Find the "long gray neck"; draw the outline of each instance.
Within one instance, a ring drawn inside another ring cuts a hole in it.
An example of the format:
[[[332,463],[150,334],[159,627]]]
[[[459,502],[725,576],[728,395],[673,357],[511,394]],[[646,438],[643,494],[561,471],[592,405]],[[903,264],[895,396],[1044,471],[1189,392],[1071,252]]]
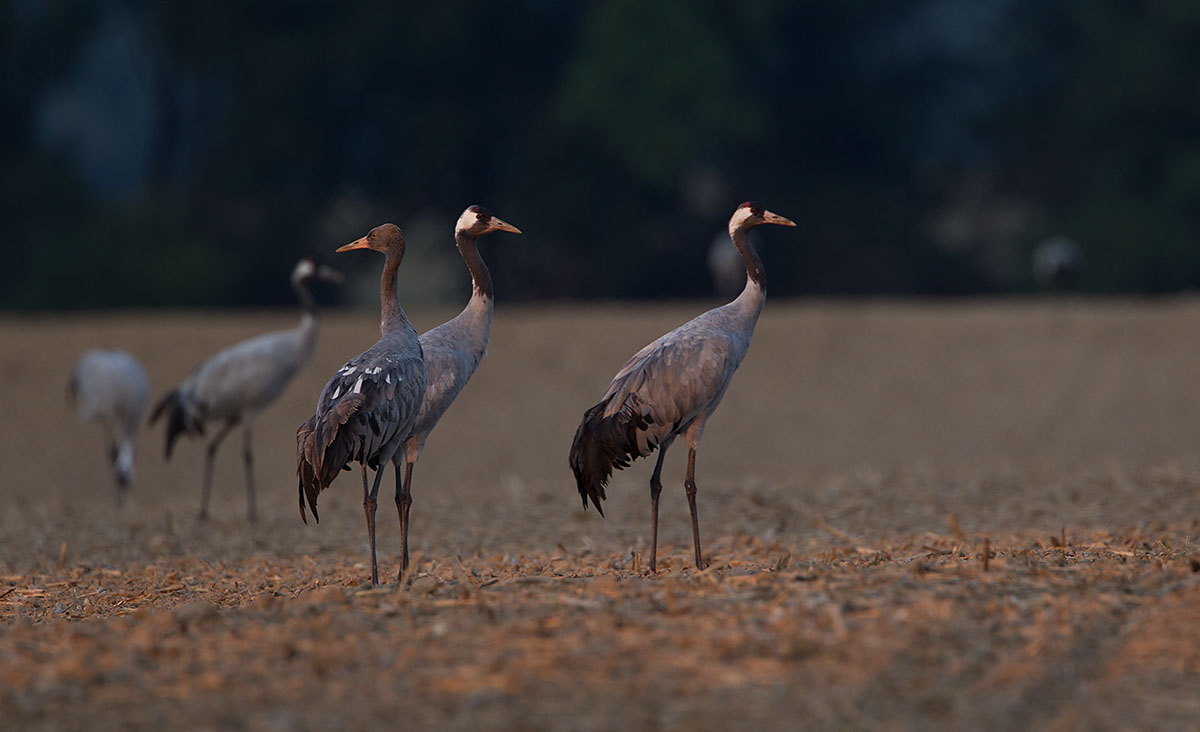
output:
[[[397,248],[389,248],[381,277],[381,333],[385,335],[392,332],[405,330],[416,331],[398,303],[396,295],[396,275],[400,264],[403,258],[403,251]]]
[[[761,261],[749,239],[748,229],[738,227],[730,231],[731,238],[735,246],[741,255],[745,264],[748,279],[757,283],[758,287],[765,292],[765,275]]]
[[[471,274],[473,290],[471,297],[461,314],[455,318],[468,342],[463,343],[482,353],[486,351],[490,335],[490,326],[494,305],[493,286],[489,271],[478,252],[477,237],[461,231],[456,231],[456,244]]]
[[[301,305],[301,320],[296,329],[300,334],[306,352],[310,352],[315,345],[319,313],[317,303],[309,287],[309,281],[306,277],[292,280],[294,291]]]
[[[457,246],[467,266],[472,278],[473,292],[472,299],[485,298],[490,302],[494,297],[492,280],[489,271],[478,250],[477,243],[477,238],[464,231],[456,231],[455,237]]]
[[[747,281],[742,293],[734,300],[755,322],[765,302],[765,275],[762,263],[749,238],[747,229],[739,227],[731,229],[729,233],[733,242],[743,259],[746,269]]]
[[[311,316],[316,317],[318,313],[318,305],[310,289],[308,278],[293,278],[292,283],[293,289],[300,304],[303,313]]]

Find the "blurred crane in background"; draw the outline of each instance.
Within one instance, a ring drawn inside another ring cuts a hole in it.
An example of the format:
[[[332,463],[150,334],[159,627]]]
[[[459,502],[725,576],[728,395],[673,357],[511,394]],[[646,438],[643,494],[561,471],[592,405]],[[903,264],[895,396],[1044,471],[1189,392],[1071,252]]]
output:
[[[590,501],[603,516],[604,487],[614,470],[629,466],[631,460],[649,455],[657,447],[660,453],[651,478],[652,538],[649,572],[656,571],[659,495],[661,491],[661,470],[666,452],[678,434],[683,434],[689,449],[685,486],[691,516],[696,566],[703,568],[696,501],[695,456],[707,418],[714,412],[748,350],[756,323],[765,301],[765,278],[761,262],[749,239],[748,230],[761,224],[796,226],[791,220],[765,210],[756,203],[747,201],[737,208],[729,221],[728,233],[743,261],[746,274],[744,289],[731,303],[708,311],[647,345],[628,360],[611,382],[601,401],[587,409],[574,437],[569,459],[585,509]]]
[[[138,430],[149,399],[149,381],[145,370],[133,356],[124,351],[108,349],[91,349],[82,354],[76,365],[69,383],[69,395],[76,405],[80,422],[99,422],[102,426],[109,458],[112,463],[117,505],[121,505],[126,490],[134,479],[135,446]]]
[[[217,421],[222,424],[209,441],[206,452],[199,519],[208,518],[213,465],[216,452],[223,439],[238,423],[243,425],[248,519],[257,520],[251,430],[252,417],[277,398],[295,374],[311,357],[315,349],[318,326],[317,303],[308,286],[314,278],[340,284],[343,276],[333,268],[317,264],[309,257],[296,263],[290,280],[302,307],[301,321],[295,328],[260,335],[223,349],[198,365],[181,385],[162,397],[151,416],[151,423],[166,415],[166,457],[170,458],[175,440],[181,434],[203,435],[207,421]]]
[[[1034,278],[1039,288],[1045,291],[1067,291],[1076,285],[1083,267],[1084,259],[1082,249],[1073,239],[1063,236],[1053,236],[1045,239],[1035,248],[1032,257],[1032,269]]]

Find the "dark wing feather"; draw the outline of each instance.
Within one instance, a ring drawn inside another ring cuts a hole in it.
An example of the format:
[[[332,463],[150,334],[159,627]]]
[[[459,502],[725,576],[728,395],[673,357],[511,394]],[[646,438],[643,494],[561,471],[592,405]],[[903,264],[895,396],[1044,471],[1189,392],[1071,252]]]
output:
[[[179,389],[174,389],[163,396],[153,410],[149,420],[151,425],[155,424],[161,416],[166,415],[167,419],[165,450],[166,459],[170,459],[175,441],[180,434],[202,435],[204,431],[204,421],[193,415],[184,402]]]
[[[297,455],[302,519],[305,500],[317,517],[317,497],[352,460],[378,470],[381,460],[389,459],[412,428],[424,390],[424,367],[420,359],[368,351],[347,364],[334,375],[323,390],[316,413],[297,430]]]
[[[697,327],[704,322],[693,321],[651,343],[629,359],[612,381],[602,400],[586,411],[574,438],[569,459],[585,509],[589,500],[598,508],[605,497],[604,488],[613,470],[627,468],[632,460],[649,455],[673,434],[685,428],[698,417],[712,410],[723,394],[737,362],[728,355],[736,353],[720,335]]]
[[[603,517],[601,502],[606,498],[605,487],[614,470],[628,467],[631,460],[644,455],[639,450],[638,432],[649,429],[652,423],[641,409],[623,409],[613,416],[605,417],[607,401],[601,401],[587,410],[573,440],[569,459],[585,510],[589,500]]]

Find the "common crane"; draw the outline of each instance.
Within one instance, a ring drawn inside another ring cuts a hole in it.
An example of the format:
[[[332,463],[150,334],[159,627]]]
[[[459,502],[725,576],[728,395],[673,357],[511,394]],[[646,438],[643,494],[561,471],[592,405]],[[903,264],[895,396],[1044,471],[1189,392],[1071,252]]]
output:
[[[520,230],[475,204],[465,210],[456,223],[455,234],[456,244],[471,274],[473,290],[467,305],[458,316],[420,335],[427,377],[424,399],[415,424],[402,450],[405,467],[402,493],[397,493],[397,508],[400,518],[403,549],[401,571],[407,570],[409,562],[408,545],[409,512],[412,501],[412,470],[421,455],[428,436],[475,372],[487,351],[493,307],[493,286],[490,274],[478,250],[476,239],[493,231],[503,231],[520,234]]]
[[[305,500],[318,523],[317,498],[352,461],[360,462],[371,559],[371,585],[378,585],[375,526],[378,490],[387,461],[393,461],[398,505],[403,491],[399,459],[402,446],[414,426],[426,389],[426,373],[419,336],[396,300],[396,274],[406,249],[401,229],[390,223],[372,229],[367,235],[336,250],[342,252],[357,249],[370,249],[386,254],[381,281],[381,337],[371,348],[347,362],[328,382],[319,397],[316,413],[297,430],[297,453],[300,515],[306,524]],[[369,466],[377,472],[372,487],[368,492],[366,471]]]
[[[795,225],[791,220],[765,210],[755,202],[745,202],[736,209],[729,222],[728,233],[742,257],[747,280],[741,294],[730,303],[708,311],[663,336],[634,354],[617,373],[600,402],[587,409],[575,434],[569,459],[585,509],[590,501],[601,514],[606,484],[614,469],[626,468],[632,460],[660,450],[650,482],[652,543],[649,570],[655,573],[661,470],[666,452],[676,437],[683,433],[689,452],[684,486],[690,510],[697,568],[703,568],[696,501],[695,458],[707,418],[714,412],[750,345],[753,331],[766,299],[763,266],[747,235],[750,229],[761,224]]]
[[[166,415],[166,457],[170,459],[175,441],[180,434],[204,435],[207,422],[214,421],[221,424],[207,445],[199,519],[208,518],[213,464],[216,452],[222,441],[235,426],[243,424],[248,519],[253,522],[257,519],[251,431],[252,418],[277,398],[295,374],[311,357],[315,348],[318,326],[317,304],[308,286],[313,278],[339,283],[343,276],[332,268],[317,264],[310,258],[303,258],[295,265],[290,280],[303,309],[300,322],[295,328],[260,335],[225,348],[199,364],[182,384],[162,397],[151,416],[151,424]]]
[[[145,370],[133,356],[124,351],[109,349],[91,349],[82,354],[76,365],[69,383],[69,393],[75,403],[80,421],[87,422],[99,422],[102,426],[109,457],[112,463],[117,505],[122,503],[125,492],[133,480],[136,442],[137,433],[149,399],[149,381]]]

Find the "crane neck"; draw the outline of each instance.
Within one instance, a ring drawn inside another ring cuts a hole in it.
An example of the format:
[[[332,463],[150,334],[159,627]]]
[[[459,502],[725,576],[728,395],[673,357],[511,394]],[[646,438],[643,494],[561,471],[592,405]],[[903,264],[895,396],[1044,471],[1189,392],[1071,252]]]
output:
[[[471,275],[473,289],[472,300],[485,300],[490,303],[494,299],[493,284],[490,273],[479,252],[477,244],[477,237],[463,231],[456,231],[455,236],[457,246]]]
[[[396,294],[396,275],[404,254],[403,248],[399,247],[388,248],[381,278],[381,332],[385,334],[392,331],[403,329],[414,329],[398,302]]]
[[[753,283],[765,293],[765,274],[761,260],[749,239],[748,229],[739,227],[731,228],[729,233],[734,245],[742,256],[746,268],[748,284]]]
[[[310,289],[310,281],[306,278],[292,280],[293,289],[301,305],[301,317],[300,322],[296,329],[309,350],[315,345],[319,313],[317,302]]]
[[[318,311],[318,306],[309,286],[309,280],[306,278],[292,278],[292,286],[295,294],[301,306],[302,314],[316,318]]]
[[[743,291],[731,304],[748,319],[752,330],[765,303],[765,275],[761,261],[749,238],[747,229],[742,228],[730,229],[730,235],[736,248],[742,256],[746,267],[747,279]]]

